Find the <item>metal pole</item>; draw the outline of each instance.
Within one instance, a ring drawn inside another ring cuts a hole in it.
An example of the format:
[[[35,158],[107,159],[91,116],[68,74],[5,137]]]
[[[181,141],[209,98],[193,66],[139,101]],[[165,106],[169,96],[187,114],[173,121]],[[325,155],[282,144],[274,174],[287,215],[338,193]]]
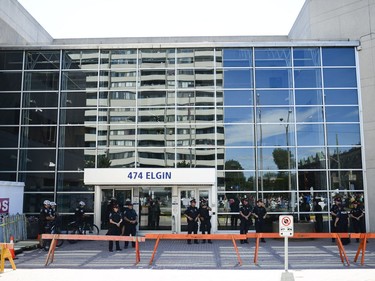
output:
[[[284,253],[285,257],[284,262],[284,266],[285,272],[288,272],[288,236],[285,236],[284,239]]]

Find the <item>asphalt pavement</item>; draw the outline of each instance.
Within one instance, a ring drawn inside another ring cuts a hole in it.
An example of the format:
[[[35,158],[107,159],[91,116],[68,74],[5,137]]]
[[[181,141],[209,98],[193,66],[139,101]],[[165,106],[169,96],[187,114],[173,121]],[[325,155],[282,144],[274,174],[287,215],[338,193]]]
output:
[[[284,239],[267,239],[267,243],[260,243],[258,262],[254,264],[255,241],[251,238],[248,244],[237,244],[242,265],[239,261],[231,241],[213,241],[213,244],[194,244],[188,245],[185,240],[164,240],[160,242],[152,264],[150,262],[155,245],[155,240],[148,240],[140,245],[140,263],[136,263],[135,250],[130,247],[117,252],[108,252],[108,242],[100,241],[80,241],[74,244],[65,241],[61,247],[56,249],[53,263],[45,266],[47,251],[30,246],[18,252],[16,262],[17,269],[13,271],[10,264],[6,261],[4,273],[0,273],[0,281],[12,280],[34,281],[53,277],[53,281],[66,280],[77,280],[83,278],[95,278],[95,280],[114,278],[121,276],[127,277],[146,278],[169,281],[183,280],[192,276],[206,280],[228,280],[238,278],[271,280],[338,280],[342,281],[351,280],[375,280],[375,240],[367,244],[364,266],[360,264],[360,259],[354,264],[354,258],[359,245],[353,240],[351,244],[344,246],[350,264],[342,263],[337,245],[329,239],[289,239],[287,272],[285,268]]]

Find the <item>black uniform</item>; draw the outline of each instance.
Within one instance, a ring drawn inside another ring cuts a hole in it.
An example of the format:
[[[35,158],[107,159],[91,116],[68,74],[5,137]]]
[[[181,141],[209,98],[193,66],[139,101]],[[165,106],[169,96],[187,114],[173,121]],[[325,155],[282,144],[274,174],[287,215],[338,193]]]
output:
[[[75,217],[76,225],[78,226],[82,226],[84,222],[85,211],[83,206],[78,206],[75,210]]]
[[[335,225],[335,221],[337,216],[337,214],[339,211],[339,206],[337,204],[333,204],[335,205],[332,205],[331,210],[331,233],[336,233],[337,231],[337,229]],[[334,240],[336,239],[332,238],[332,242],[336,241]]]
[[[335,223],[336,223],[336,229],[338,233],[348,233],[349,229],[349,212],[345,210],[343,206],[340,206],[338,211]],[[341,238],[341,242],[345,245],[350,243],[350,239],[348,238]]]
[[[247,234],[251,224],[251,210],[252,210],[251,206],[249,206],[247,201],[244,201],[243,205],[240,208],[240,216],[239,214],[240,220],[240,234]],[[241,240],[241,244],[246,243],[248,243],[247,239],[243,240]]]
[[[314,202],[314,212],[316,212],[315,215],[315,228],[316,232],[323,232],[323,218],[322,213],[319,213],[322,211],[322,207],[320,206],[318,202]]]
[[[357,205],[355,208],[353,207],[350,212],[351,222],[352,222],[353,230],[356,233],[365,233],[364,213],[364,210],[360,207]],[[357,237],[356,241],[359,242],[359,240]]]
[[[211,217],[209,213],[209,212],[211,209],[206,205],[202,205],[199,209],[200,228],[200,230],[204,235],[205,233],[210,234],[211,232],[211,223],[210,221]],[[201,241],[204,243],[207,241],[205,240]],[[208,240],[208,243],[211,243],[211,240]]]
[[[233,198],[231,202],[229,208],[230,206],[230,210],[233,214],[231,216],[231,225],[232,229],[236,229],[237,227],[239,217],[240,205],[240,200],[239,202],[238,198]]]
[[[193,234],[191,233],[197,234],[198,230],[198,219],[199,211],[197,207],[190,206],[188,206],[184,213],[186,217],[187,215],[188,230],[188,234]],[[189,239],[187,241],[189,245],[191,242],[191,240]],[[194,240],[194,243],[198,244],[198,240]]]
[[[260,233],[264,232],[264,217],[266,216],[267,212],[264,206],[260,206],[256,205],[252,211],[255,216],[255,227],[256,233]],[[263,237],[260,241],[265,242],[264,238]]]
[[[39,220],[39,234],[42,234],[46,232],[46,228],[48,227],[49,220],[46,218],[50,217],[50,208],[44,206],[40,209]]]
[[[124,213],[124,218],[125,224],[124,222],[125,227],[125,231],[124,232],[125,236],[135,236],[136,234],[136,225],[138,224],[137,219],[137,215],[136,211],[132,208],[128,208]],[[125,244],[125,248],[127,248],[129,243],[129,241],[125,241],[124,246]],[[132,242],[132,247],[135,247],[135,242]]]
[[[117,211],[113,210],[109,215],[109,229],[107,233],[107,235],[120,235],[121,233],[121,226],[122,218],[121,213],[120,213],[117,208]],[[113,241],[109,241],[109,251],[112,251],[113,249]],[[121,250],[119,243],[119,241],[116,241],[116,249],[117,251]],[[111,221],[115,223],[121,223],[117,226],[116,224],[111,223]]]

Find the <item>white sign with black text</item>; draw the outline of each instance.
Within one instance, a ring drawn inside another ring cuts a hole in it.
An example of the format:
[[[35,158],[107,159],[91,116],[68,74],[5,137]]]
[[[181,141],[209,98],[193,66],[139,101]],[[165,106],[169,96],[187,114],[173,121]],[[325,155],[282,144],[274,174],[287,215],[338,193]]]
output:
[[[279,235],[282,237],[292,237],[294,234],[294,227],[293,216],[287,215],[280,215],[279,218]]]

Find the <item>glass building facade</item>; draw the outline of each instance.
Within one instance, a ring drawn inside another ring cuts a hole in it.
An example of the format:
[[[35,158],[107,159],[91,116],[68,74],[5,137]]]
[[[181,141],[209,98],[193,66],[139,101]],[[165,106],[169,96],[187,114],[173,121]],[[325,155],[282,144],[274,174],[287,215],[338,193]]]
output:
[[[299,219],[304,213],[299,204],[303,198],[321,198],[325,220],[329,220],[329,208],[333,197],[341,196],[348,208],[352,200],[363,200],[364,194],[361,117],[356,54],[355,46],[333,46],[233,47],[160,48],[44,49],[0,49],[0,181],[25,181],[24,212],[30,215],[38,214],[43,200],[48,199],[58,202],[60,213],[69,215],[77,202],[85,200],[89,212],[94,213],[94,187],[83,184],[84,168],[214,168],[216,172],[217,216],[219,231],[230,229],[228,221],[232,202],[247,196],[252,205],[257,198],[262,198],[270,215],[294,213]],[[155,192],[164,192],[155,187]]]

